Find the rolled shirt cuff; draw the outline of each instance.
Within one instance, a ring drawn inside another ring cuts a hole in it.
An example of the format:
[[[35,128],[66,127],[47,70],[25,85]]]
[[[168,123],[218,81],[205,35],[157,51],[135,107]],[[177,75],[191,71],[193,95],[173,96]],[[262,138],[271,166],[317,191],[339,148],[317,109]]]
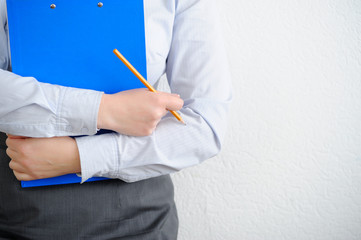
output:
[[[103,92],[88,90],[72,88],[68,87],[65,91],[61,99],[58,113],[60,119],[65,119],[68,123],[65,130],[70,135],[74,136],[79,135],[93,135],[97,133],[97,121],[100,103]]]
[[[92,136],[80,137],[75,138],[77,143],[80,157],[81,169],[81,173],[82,183],[86,181],[92,177],[98,177],[117,178],[119,166],[119,157],[117,140],[114,132],[108,134],[96,135]]]

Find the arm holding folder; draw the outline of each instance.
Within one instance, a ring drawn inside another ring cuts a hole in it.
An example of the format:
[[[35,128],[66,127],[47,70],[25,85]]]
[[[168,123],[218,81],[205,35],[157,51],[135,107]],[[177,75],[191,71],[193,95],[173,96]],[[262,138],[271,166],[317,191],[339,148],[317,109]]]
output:
[[[79,152],[83,181],[93,176],[101,176],[121,179],[128,182],[132,182],[173,172],[199,163],[219,152],[225,129],[224,121],[231,98],[230,81],[223,45],[219,28],[213,15],[214,7],[202,17],[201,21],[190,21],[191,17],[197,14],[197,8],[208,8],[207,3],[203,1],[190,8],[181,5],[177,11],[183,12],[175,23],[173,35],[169,35],[165,32],[160,36],[150,36],[148,46],[149,56],[156,56],[155,50],[157,37],[167,45],[167,41],[172,43],[170,49],[165,50],[164,62],[169,84],[172,90],[180,94],[185,100],[185,105],[181,112],[184,119],[187,123],[187,127],[181,124],[174,124],[175,118],[166,114],[158,124],[152,135],[139,137],[116,133],[75,138]],[[154,68],[149,71],[157,73],[150,76],[150,81],[155,82],[164,73],[162,65],[158,67],[154,63]],[[115,108],[110,108],[104,112],[105,115],[114,113]],[[112,95],[112,97],[122,98],[127,92]],[[107,104],[107,95],[103,95],[101,103]],[[111,125],[107,118],[106,122],[98,121],[100,125],[107,124]],[[98,116],[102,115],[101,107]],[[100,146],[103,151],[98,151]],[[140,116],[138,113],[132,116]]]
[[[8,22],[12,64],[12,71],[25,76],[34,76],[38,78],[24,78],[8,72],[9,78],[2,78],[5,88],[2,95],[4,107],[0,109],[0,116],[6,116],[0,120],[0,130],[10,133],[8,142],[8,154],[12,159],[10,165],[17,174],[22,173],[20,179],[28,180],[53,176],[80,171],[79,154],[71,154],[70,158],[68,152],[75,153],[76,143],[73,138],[63,138],[45,139],[41,137],[88,135],[94,134],[97,128],[113,130],[122,134],[143,136],[151,133],[160,119],[166,112],[166,108],[179,110],[183,103],[179,96],[161,92],[154,94],[146,90],[128,90],[134,88],[145,87],[137,80],[132,82],[132,73],[123,70],[117,59],[111,51],[117,45],[125,51],[144,75],[146,73],[144,29],[143,1],[107,1],[104,7],[99,7],[88,1],[63,5],[66,1],[58,1],[54,8],[46,8],[47,4],[42,1],[20,2],[16,0],[8,0]],[[125,24],[117,24],[114,20],[125,22],[130,16],[133,22]],[[20,135],[37,138],[14,138],[13,135]],[[23,146],[33,151],[22,152]],[[117,32],[108,30],[112,26],[117,28]],[[85,90],[80,88],[93,89],[98,91]],[[50,149],[49,154],[42,154]],[[88,124],[81,122],[84,118]]]
[[[165,114],[168,109],[178,120],[185,124],[183,120],[175,110],[179,110],[183,106],[183,102],[178,94],[172,94],[161,92],[157,92],[124,57],[115,48],[114,52],[123,62],[141,81],[146,86],[150,92],[144,89],[131,90],[111,95],[103,95],[98,117],[98,127],[102,129],[108,129],[116,131],[120,133],[135,136],[146,136],[151,134],[160,120]],[[77,147],[74,140],[70,138],[34,139],[26,137],[8,135],[7,143],[8,147],[8,155],[14,159],[10,162],[10,166],[14,171],[15,176],[20,180],[27,181],[46,178],[73,173],[81,172],[80,159]],[[31,146],[33,151],[29,154],[22,152],[23,157],[19,157],[19,153],[25,141],[29,141],[25,144]],[[53,150],[49,151],[43,151],[44,147]],[[43,155],[43,153],[52,152],[48,155]],[[134,109],[137,109],[137,114],[134,113]],[[124,111],[129,108],[130,112]],[[48,161],[52,159],[57,162]],[[61,164],[62,168],[58,169]],[[75,180],[70,180],[70,183]],[[57,148],[61,146],[64,148]]]
[[[155,93],[144,89],[135,89],[113,94],[103,94],[101,102],[98,117],[98,127],[102,129],[107,129],[116,131],[123,134],[138,136],[146,136],[152,133],[162,117],[166,114],[167,110],[173,111],[178,110],[183,106],[183,102],[178,94],[173,94],[162,92]],[[13,170],[15,175],[19,180],[28,181],[37,179],[48,178],[71,173],[76,173],[81,172],[80,159],[79,154],[75,140],[68,137],[58,138],[32,138],[12,135],[8,133],[8,138],[6,142],[8,146],[7,154],[12,158],[10,166]],[[23,150],[24,145],[32,150],[28,152]],[[178,118],[181,117],[175,113]]]

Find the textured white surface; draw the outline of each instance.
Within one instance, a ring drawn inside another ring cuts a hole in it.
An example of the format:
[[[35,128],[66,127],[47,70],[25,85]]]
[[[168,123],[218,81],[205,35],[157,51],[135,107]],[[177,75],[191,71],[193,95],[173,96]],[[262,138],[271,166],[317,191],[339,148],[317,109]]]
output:
[[[217,157],[209,160],[198,166],[173,175],[180,220],[179,240],[325,240],[361,240],[361,0],[276,0],[270,1],[218,0],[233,77],[235,97],[228,135],[222,153]]]

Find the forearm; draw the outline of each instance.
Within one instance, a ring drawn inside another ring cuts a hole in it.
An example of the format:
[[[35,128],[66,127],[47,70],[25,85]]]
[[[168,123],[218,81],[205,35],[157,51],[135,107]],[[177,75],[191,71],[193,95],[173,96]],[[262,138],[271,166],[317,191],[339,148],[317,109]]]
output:
[[[229,102],[219,102],[215,101],[211,103],[200,100],[186,100],[186,105],[181,111],[182,118],[188,123],[185,125],[181,124],[170,114],[163,118],[152,135],[143,137],[136,137],[117,134],[109,134],[76,138],[80,155],[83,181],[94,176],[102,176],[112,178],[118,178],[128,182],[132,182],[178,171],[185,168],[196,165],[209,158],[217,154],[220,150],[223,137],[226,125],[224,121],[228,112]],[[205,111],[207,104],[213,104],[213,107]]]
[[[187,126],[181,125],[172,115],[164,117],[152,135],[143,137],[137,137],[118,134],[108,134],[76,138],[80,156],[83,181],[92,176],[102,176],[122,179],[126,181],[135,181],[173,172],[199,163],[219,152],[224,133],[227,114],[231,97],[230,77],[227,66],[225,53],[222,47],[223,43],[220,37],[219,24],[214,22],[214,2],[189,0],[190,1],[179,2],[178,10],[181,14],[176,17],[177,21],[174,25],[172,44],[167,61],[167,75],[171,88],[185,98],[185,107],[181,111],[183,119],[187,122]],[[125,105],[117,102],[111,106],[119,106],[135,110],[132,114],[127,115],[125,119],[139,116],[144,121],[139,121],[142,125],[148,119],[142,114],[152,108],[153,104],[147,105],[152,101],[144,100],[137,104],[133,104],[137,101],[126,101]],[[206,8],[212,5],[211,12]],[[104,125],[104,121],[99,121],[100,125]],[[203,15],[197,15],[201,11]],[[124,117],[122,113],[118,116]],[[145,111],[135,111],[141,109]],[[133,127],[137,127],[137,123]]]
[[[134,181],[178,171],[184,168],[198,164],[220,152],[223,137],[225,132],[229,107],[232,98],[231,81],[220,26],[217,17],[215,2],[208,0],[178,1],[177,11],[180,13],[175,18],[172,37],[172,42],[167,61],[166,73],[171,90],[180,94],[185,101],[184,107],[180,112],[187,125],[181,125],[171,114],[164,118],[158,125],[152,135],[139,138],[122,135],[92,136],[77,139],[82,167],[83,180],[93,176],[103,176],[122,179],[126,181]]]
[[[57,176],[70,173],[81,172],[83,182],[94,176],[101,176],[121,179],[127,182],[132,182],[171,173],[197,164],[215,155],[220,151],[224,126],[217,123],[223,118],[227,111],[228,102],[220,103],[214,102],[213,111],[217,110],[219,119],[209,117],[215,114],[211,112],[201,112],[202,105],[208,104],[200,101],[191,101],[182,111],[182,117],[188,122],[186,126],[180,123],[170,114],[161,121],[151,136],[137,137],[118,134],[109,134],[81,137],[75,140],[69,137],[41,138],[28,138],[11,136],[7,141],[8,147],[7,153],[12,159],[10,166],[14,171],[15,176],[20,180],[30,180]]]
[[[8,139],[5,141],[8,147],[6,151],[11,160],[9,164],[10,168],[13,169],[14,173],[18,180],[30,180],[53,177],[70,173],[77,173],[81,171],[78,150],[75,140],[69,137],[39,138],[29,138],[9,135]]]
[[[65,136],[86,135],[91,135],[96,133],[97,129],[97,117],[102,93],[95,91],[71,88],[48,84],[39,82],[35,79],[30,77],[22,77],[4,70],[0,70],[0,131],[22,136],[39,137]]]

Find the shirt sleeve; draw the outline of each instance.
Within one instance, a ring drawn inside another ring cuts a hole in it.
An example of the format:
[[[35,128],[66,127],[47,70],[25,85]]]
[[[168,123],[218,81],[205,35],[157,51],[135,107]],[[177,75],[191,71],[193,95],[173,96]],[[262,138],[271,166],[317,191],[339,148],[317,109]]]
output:
[[[171,48],[168,56],[166,73],[171,90],[181,95],[185,102],[184,106],[180,113],[187,125],[181,124],[169,113],[163,118],[152,135],[144,137],[135,137],[118,134],[109,134],[76,138],[80,154],[83,182],[93,176],[101,176],[121,179],[127,182],[133,182],[174,172],[200,163],[205,160],[214,156],[220,151],[226,127],[228,111],[232,96],[230,76],[215,4],[213,0],[188,0],[186,1],[176,1],[176,11]]]
[[[65,87],[38,82],[35,78],[29,77],[22,77],[8,71],[9,63],[8,27],[7,22],[5,1],[0,1],[0,131],[12,134],[33,137],[73,136],[78,135],[91,135],[97,133],[97,118],[102,92]]]
[[[35,137],[69,136],[82,135],[91,135],[97,133],[97,118],[102,92],[72,88],[49,84],[38,82],[35,78],[29,77],[22,77],[5,70],[0,70],[0,131],[16,135]]]

